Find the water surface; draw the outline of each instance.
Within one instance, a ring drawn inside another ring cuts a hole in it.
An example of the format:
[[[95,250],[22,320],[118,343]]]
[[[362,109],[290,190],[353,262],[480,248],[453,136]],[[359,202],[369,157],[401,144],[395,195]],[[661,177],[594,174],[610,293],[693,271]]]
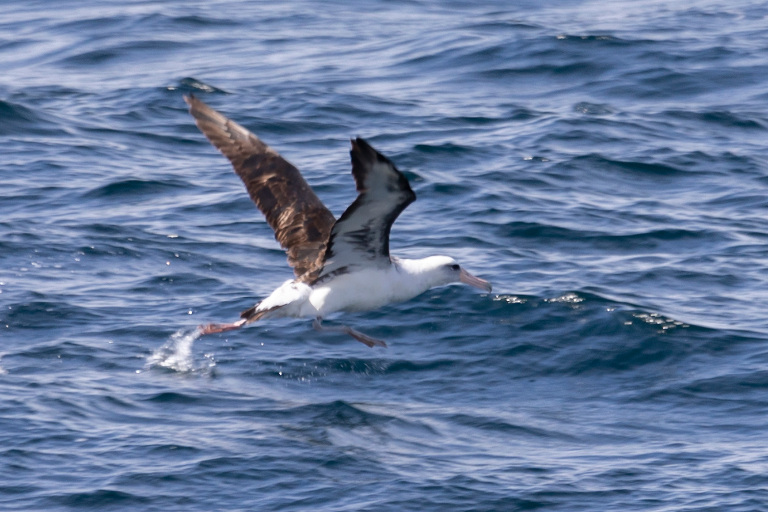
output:
[[[768,497],[765,408],[768,404],[767,204],[768,7],[743,1],[498,3],[366,0],[351,7],[342,2],[167,2],[25,2],[5,6],[0,15],[0,385],[0,508],[7,510],[323,510],[532,510],[565,511],[760,510]],[[446,253],[495,285],[492,295],[457,286],[436,289],[403,304],[337,319],[390,343],[387,350],[371,350],[347,337],[313,331],[308,320],[275,320],[233,332],[198,339],[196,324],[231,320],[291,275],[282,252],[225,159],[198,132],[181,98],[191,92],[254,131],[295,164],[336,216],[355,198],[348,157],[349,138],[362,135],[406,172],[419,199],[401,215],[392,232],[392,252],[408,258]]]

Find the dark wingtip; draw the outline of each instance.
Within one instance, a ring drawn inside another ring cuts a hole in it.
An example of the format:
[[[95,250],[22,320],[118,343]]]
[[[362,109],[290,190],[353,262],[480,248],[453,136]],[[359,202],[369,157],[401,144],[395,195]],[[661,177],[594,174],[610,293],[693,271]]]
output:
[[[355,137],[355,138],[351,140],[353,146],[358,145],[362,145],[360,146],[371,148],[370,144],[364,139],[358,136]]]
[[[385,162],[394,166],[394,164],[385,156],[378,151],[364,139],[358,136],[351,140],[352,149],[351,149],[350,153],[354,162],[356,154],[360,157],[371,164],[378,160],[378,161]]]
[[[355,154],[359,154],[361,155],[365,153],[370,154],[376,154],[376,152],[368,142],[358,136],[351,140],[351,147],[350,154],[354,157]]]

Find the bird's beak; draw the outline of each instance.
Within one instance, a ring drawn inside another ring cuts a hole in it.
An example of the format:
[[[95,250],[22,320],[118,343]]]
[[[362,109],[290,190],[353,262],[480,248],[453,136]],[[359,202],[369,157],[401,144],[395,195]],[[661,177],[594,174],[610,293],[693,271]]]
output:
[[[490,293],[492,290],[492,286],[489,282],[475,276],[474,276],[465,270],[461,268],[460,275],[460,281],[465,284],[472,286]]]

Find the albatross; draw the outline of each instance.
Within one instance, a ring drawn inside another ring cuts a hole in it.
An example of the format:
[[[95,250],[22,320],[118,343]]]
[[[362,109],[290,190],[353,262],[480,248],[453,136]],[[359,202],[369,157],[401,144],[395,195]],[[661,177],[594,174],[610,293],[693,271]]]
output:
[[[346,326],[324,327],[321,320],[331,313],[374,310],[390,303],[407,301],[434,287],[459,282],[490,292],[491,283],[469,273],[449,256],[432,256],[421,259],[404,259],[389,254],[389,238],[392,225],[403,210],[417,198],[407,179],[392,162],[360,137],[351,140],[352,173],[358,195],[338,220],[320,200],[296,168],[251,132],[218,112],[193,95],[183,97],[198,127],[214,146],[228,158],[252,199],[274,231],[275,237],[287,254],[288,264],[293,268],[294,278],[286,281],[267,297],[241,313],[239,320],[231,323],[215,323],[199,326],[202,335],[233,330],[262,319],[282,317],[312,317],[314,329],[342,332],[370,347],[387,346],[385,342]]]

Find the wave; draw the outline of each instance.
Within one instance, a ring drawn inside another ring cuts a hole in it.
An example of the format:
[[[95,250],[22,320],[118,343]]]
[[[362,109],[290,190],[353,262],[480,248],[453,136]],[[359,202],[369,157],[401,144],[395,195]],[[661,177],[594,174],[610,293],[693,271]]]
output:
[[[124,179],[106,184],[90,190],[83,195],[84,198],[107,198],[119,200],[124,200],[131,196],[139,196],[144,197],[152,195],[165,195],[175,191],[180,192],[188,189],[188,184],[180,180],[156,180],[134,179]]]
[[[93,308],[74,304],[65,296],[57,296],[53,294],[35,294],[36,299],[27,301],[7,304],[0,314],[0,323],[8,329],[29,329],[43,331],[52,329],[61,323],[61,319],[66,319],[67,323],[80,323],[86,325],[101,319],[102,315]]]
[[[487,375],[513,374],[520,378],[551,375],[613,374],[652,369],[658,372],[672,364],[685,364],[715,357],[760,338],[758,334],[704,327],[626,302],[583,291],[568,292],[548,297],[500,294],[480,298],[457,287],[439,290],[409,302],[362,315],[345,316],[341,321],[389,341],[390,349],[359,353],[351,340],[341,337],[317,334],[298,320],[290,330],[276,329],[268,338],[293,338],[300,332],[299,339],[287,345],[279,359],[279,377],[297,382],[309,382],[341,375],[392,375],[399,379],[433,379],[436,374],[476,372]],[[276,326],[265,322],[251,327],[261,339]],[[180,347],[183,361],[190,361],[191,339]],[[276,361],[261,360],[262,370],[274,374]],[[300,357],[289,347],[296,342],[310,353]],[[163,358],[178,351],[174,344],[162,348]]]
[[[58,135],[64,135],[64,131],[60,129],[50,116],[37,109],[15,102],[0,100],[0,119],[2,119],[2,123],[0,123],[0,136],[17,137],[24,134],[45,135],[55,134]]]

